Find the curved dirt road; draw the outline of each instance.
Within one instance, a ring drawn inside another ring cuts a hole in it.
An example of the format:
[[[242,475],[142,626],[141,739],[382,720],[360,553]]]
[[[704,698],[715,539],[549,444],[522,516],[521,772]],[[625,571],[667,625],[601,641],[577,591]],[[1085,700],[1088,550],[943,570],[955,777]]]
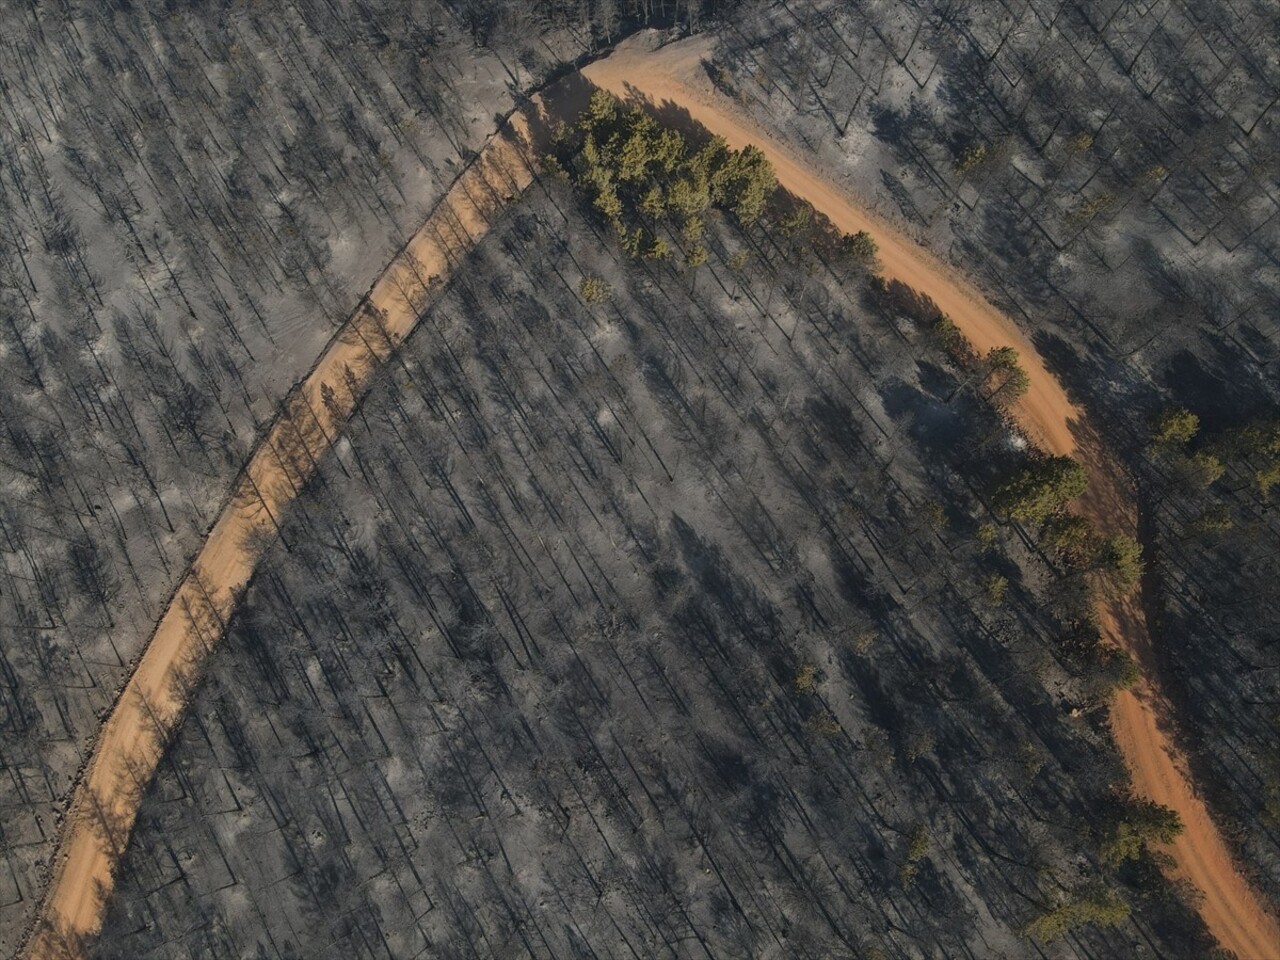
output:
[[[457,260],[485,233],[494,213],[531,183],[533,172],[523,146],[528,123],[516,113],[457,179],[420,230],[384,271],[356,312],[334,336],[311,371],[286,399],[283,411],[255,449],[193,563],[173,595],[148,644],[103,727],[65,815],[48,886],[28,944],[28,955],[39,959],[84,956],[101,926],[116,864],[127,843],[144,792],[183,713],[204,660],[221,635],[266,543],[275,535],[277,518],[301,490],[380,366],[408,334]]]
[[[1030,390],[1016,410],[1022,428],[1049,452],[1077,457],[1089,471],[1089,489],[1077,509],[1106,533],[1136,533],[1135,500],[1120,471],[1086,421],[1045,366],[1036,348],[1013,322],[987,303],[969,283],[884,221],[860,208],[843,192],[755,124],[709,83],[702,61],[710,58],[711,44],[701,37],[656,49],[642,37],[621,45],[612,55],[583,69],[586,78],[623,98],[640,98],[659,110],[669,108],[722,137],[735,149],[753,143],[771,159],[782,187],[810,203],[844,233],[866,230],[877,240],[884,275],[929,296],[952,319],[980,352],[1005,344],[1017,348],[1030,379]],[[1134,654],[1143,679],[1116,697],[1110,713],[1114,737],[1132,777],[1135,792],[1178,811],[1186,830],[1168,850],[1175,862],[1174,872],[1190,881],[1204,897],[1198,909],[1216,939],[1244,960],[1271,960],[1280,956],[1280,926],[1237,870],[1169,735],[1170,707],[1159,691],[1146,619],[1135,599],[1107,603],[1101,613],[1105,638]]]
[[[520,143],[527,135],[527,122],[517,113],[455,183],[422,229],[387,268],[360,308],[332,340],[311,372],[287,399],[284,412],[258,445],[103,727],[64,820],[51,878],[27,951],[32,958],[82,956],[100,928],[116,865],[128,840],[143,793],[182,715],[202,663],[222,632],[282,511],[296,497],[379,367],[414,326],[439,281],[485,232],[492,214],[531,183],[533,172]],[[1088,466],[1092,484],[1080,510],[1107,530],[1133,530],[1133,499],[1117,479],[1119,475],[1027,338],[958,276],[886,224],[862,211],[847,196],[757,128],[703,79],[699,66],[709,47],[698,39],[656,49],[642,36],[582,71],[587,79],[625,98],[638,94],[658,106],[673,105],[736,148],[753,142],[769,156],[785,189],[810,202],[846,233],[866,228],[879,244],[884,273],[932,297],[981,351],[1004,344],[1018,348],[1032,384],[1018,411],[1024,428],[1049,450],[1078,455]],[[1224,845],[1158,720],[1167,709],[1150,679],[1117,698],[1112,713],[1115,734],[1139,792],[1178,810],[1188,829],[1171,850],[1180,871],[1206,896],[1200,911],[1216,937],[1245,960],[1275,956],[1280,930],[1233,867]],[[1104,619],[1107,636],[1133,652],[1148,678],[1154,674],[1142,611],[1126,602],[1108,605]]]

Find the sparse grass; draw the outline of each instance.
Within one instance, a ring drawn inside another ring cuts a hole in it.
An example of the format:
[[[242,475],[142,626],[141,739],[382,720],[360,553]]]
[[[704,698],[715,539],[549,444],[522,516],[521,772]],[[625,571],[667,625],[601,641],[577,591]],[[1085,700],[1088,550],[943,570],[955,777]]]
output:
[[[878,633],[874,630],[868,629],[862,631],[855,635],[852,642],[852,648],[857,655],[861,656],[867,656],[873,648],[878,637]]]
[[[811,695],[816,692],[818,672],[817,667],[810,663],[805,663],[799,669],[793,682],[793,686],[796,692],[805,695]]]
[[[983,164],[987,159],[987,149],[985,145],[979,144],[968,148],[960,155],[955,164],[955,171],[961,176],[965,176]]]
[[[579,294],[587,304],[599,304],[608,301],[612,296],[612,290],[611,285],[599,277],[591,276],[586,276],[579,282]]]

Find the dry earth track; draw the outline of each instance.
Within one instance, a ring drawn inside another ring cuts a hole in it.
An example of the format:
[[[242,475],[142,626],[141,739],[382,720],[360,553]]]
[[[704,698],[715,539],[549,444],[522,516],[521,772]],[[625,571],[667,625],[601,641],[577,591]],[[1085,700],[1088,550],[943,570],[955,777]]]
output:
[[[529,184],[534,174],[524,147],[528,122],[517,112],[453,185],[426,223],[380,277],[360,308],[331,341],[311,372],[290,395],[282,415],[258,445],[101,730],[66,813],[49,883],[27,954],[37,959],[83,955],[102,925],[105,901],[145,790],[184,710],[202,662],[220,636],[280,515],[310,476],[377,369],[411,331],[443,277],[485,232],[494,213]],[[1080,457],[1089,469],[1090,489],[1078,509],[1106,531],[1134,531],[1134,501],[1120,472],[1025,335],[954,272],[870,213],[755,125],[734,104],[713,91],[701,67],[711,48],[701,37],[657,49],[652,35],[641,35],[582,71],[588,80],[624,98],[640,98],[659,108],[674,108],[737,148],[753,143],[769,155],[784,189],[809,202],[843,231],[869,230],[879,244],[884,273],[933,298],[981,351],[1006,344],[1019,349],[1032,388],[1017,409],[1022,426],[1048,450]],[[1139,793],[1178,810],[1187,828],[1170,850],[1177,872],[1204,895],[1199,910],[1216,938],[1244,960],[1280,957],[1280,927],[1236,869],[1166,730],[1171,716],[1157,686],[1146,620],[1134,600],[1108,603],[1102,619],[1107,637],[1134,653],[1144,676],[1135,688],[1118,696],[1111,711],[1114,733]],[[540,111],[539,97],[525,110]]]

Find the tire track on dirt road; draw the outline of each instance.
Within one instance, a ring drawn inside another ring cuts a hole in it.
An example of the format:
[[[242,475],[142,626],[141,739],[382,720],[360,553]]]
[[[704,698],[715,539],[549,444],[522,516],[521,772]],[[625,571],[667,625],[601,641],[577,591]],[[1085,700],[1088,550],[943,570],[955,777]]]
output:
[[[749,144],[759,147],[774,165],[781,187],[809,203],[843,232],[869,231],[878,243],[883,275],[930,297],[956,324],[981,354],[996,346],[1014,346],[1030,379],[1030,389],[1015,409],[1021,426],[1039,445],[1054,454],[1075,456],[1088,469],[1089,489],[1076,506],[1101,532],[1136,534],[1136,501],[1122,470],[1044,362],[1036,348],[1016,324],[985,301],[971,284],[892,226],[866,210],[778,140],[754,124],[741,109],[711,86],[705,66],[711,59],[712,39],[701,36],[655,49],[652,35],[641,35],[621,44],[611,55],[582,69],[585,78],[624,99],[640,99],[655,109],[687,114],[689,119],[739,149]],[[1138,794],[1178,811],[1186,829],[1167,850],[1174,862],[1172,873],[1191,882],[1203,897],[1197,907],[1213,936],[1242,960],[1272,960],[1280,956],[1280,925],[1236,868],[1222,837],[1194,787],[1186,763],[1167,731],[1174,719],[1170,705],[1160,692],[1156,664],[1144,614],[1134,597],[1103,603],[1100,620],[1105,638],[1131,653],[1141,670],[1141,680],[1115,697],[1110,711],[1113,734]]]

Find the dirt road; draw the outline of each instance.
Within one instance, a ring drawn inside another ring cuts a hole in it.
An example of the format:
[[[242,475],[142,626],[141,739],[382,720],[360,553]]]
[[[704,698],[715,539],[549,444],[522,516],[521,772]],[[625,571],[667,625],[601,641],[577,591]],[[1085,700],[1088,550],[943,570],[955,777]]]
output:
[[[356,313],[333,338],[309,374],[288,396],[283,412],[257,447],[189,570],[172,597],[147,646],[99,734],[95,749],[79,780],[65,818],[48,888],[26,950],[35,959],[85,955],[103,920],[105,898],[111,889],[114,869],[128,841],[141,799],[170,738],[177,728],[205,657],[219,638],[281,514],[305,484],[375,373],[412,329],[444,277],[486,231],[494,213],[531,183],[532,171],[520,144],[527,124],[518,113],[456,180],[419,232],[384,271]]]
[[[378,280],[360,309],[336,335],[255,452],[177,591],[102,730],[67,811],[48,889],[27,951],[30,957],[82,956],[103,922],[104,905],[145,789],[182,715],[203,661],[220,636],[282,511],[295,499],[378,368],[412,329],[442,278],[485,232],[494,212],[530,184],[533,173],[518,143],[527,129],[518,113],[451,188],[427,223]],[[583,71],[589,80],[624,97],[634,94],[678,108],[737,148],[753,142],[769,155],[785,188],[810,202],[844,231],[868,230],[876,237],[885,273],[930,296],[957,323],[979,350],[1009,344],[1020,350],[1032,387],[1018,410],[1024,427],[1047,449],[1079,455],[1090,468],[1091,492],[1080,508],[1107,531],[1134,528],[1132,500],[1111,463],[1029,341],[957,275],[884,223],[867,214],[814,170],[759,130],[731,103],[713,91],[699,66],[708,49],[695,39],[658,50],[643,36]],[[1139,792],[1178,810],[1188,829],[1172,850],[1179,870],[1206,895],[1201,910],[1214,935],[1243,959],[1274,956],[1280,930],[1239,875],[1159,721],[1167,709],[1149,678],[1118,698],[1112,712],[1116,735]],[[1105,610],[1107,636],[1134,652],[1147,678],[1154,676],[1144,617],[1127,602]]]
[[[1077,456],[1089,470],[1090,488],[1077,509],[1105,532],[1136,533],[1135,500],[1122,473],[1056,379],[1047,371],[1037,350],[1013,322],[983,300],[980,294],[946,265],[857,204],[804,161],[757,126],[733,102],[713,89],[702,62],[710,56],[710,41],[700,37],[654,50],[651,38],[638,37],[582,71],[589,80],[623,98],[639,97],[659,109],[673,108],[737,148],[753,143],[768,155],[784,188],[810,203],[844,232],[867,230],[877,241],[884,274],[928,295],[953,320],[981,353],[1001,344],[1016,347],[1030,378],[1030,390],[1016,411],[1023,429],[1050,452]],[[1146,619],[1135,599],[1106,604],[1102,618],[1105,637],[1134,654],[1143,677],[1132,690],[1121,693],[1112,705],[1111,720],[1115,739],[1131,774],[1136,792],[1179,812],[1186,831],[1168,850],[1175,862],[1174,871],[1191,882],[1204,897],[1198,908],[1214,937],[1244,960],[1269,960],[1280,956],[1280,926],[1237,870],[1167,731],[1172,719],[1168,703],[1160,694]]]

